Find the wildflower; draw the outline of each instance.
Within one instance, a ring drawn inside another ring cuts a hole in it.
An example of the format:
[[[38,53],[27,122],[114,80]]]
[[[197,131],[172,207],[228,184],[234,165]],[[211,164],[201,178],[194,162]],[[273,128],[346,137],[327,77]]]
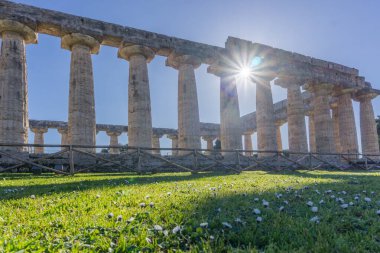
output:
[[[254,209],[253,212],[257,215],[261,214],[261,211],[258,209]]]
[[[314,206],[312,208],[311,206],[311,211],[315,213],[318,212],[318,207]]]
[[[257,217],[256,220],[258,222],[262,222],[263,220],[263,218],[261,217]]]
[[[284,210],[284,206],[280,206],[279,209],[280,212]]]
[[[172,233],[175,234],[181,230],[180,226],[177,226],[173,228]]]
[[[328,194],[332,193],[332,190],[329,190],[325,191],[326,194]]]
[[[152,240],[150,238],[146,237],[146,239],[147,243],[151,244],[152,242]]]
[[[37,197],[35,195],[31,195],[30,197],[31,199],[35,199]]]
[[[319,217],[317,216],[312,217],[309,221],[315,223],[319,223],[320,221]]]
[[[348,204],[343,204],[342,203],[341,208],[346,209],[348,208]]]
[[[269,202],[268,202],[265,200],[263,200],[262,203],[264,207],[268,207],[269,206]]]
[[[367,202],[371,202],[371,198],[366,197],[364,200]]]
[[[355,204],[353,202],[349,202],[349,205],[352,206]]]
[[[100,198],[100,195],[98,194],[97,193],[96,198]]]
[[[222,225],[227,228],[231,229],[232,227],[232,225],[226,222],[222,222]]]
[[[168,236],[169,233],[168,230],[164,230],[163,233],[165,236]]]
[[[154,230],[158,231],[162,231],[164,229],[159,225],[154,225]]]
[[[259,198],[254,198],[254,201],[257,202],[259,201]]]
[[[312,201],[308,201],[307,204],[310,208],[311,207],[314,205]]]
[[[167,192],[168,197],[169,196],[173,194],[171,192]]]
[[[130,223],[134,221],[135,219],[136,218],[132,217],[126,221],[128,222],[126,223]]]
[[[120,222],[122,221],[122,215],[118,215],[117,217],[117,221]]]
[[[146,207],[146,204],[143,202],[138,205],[142,208]]]
[[[109,219],[110,218],[113,218],[114,216],[114,214],[112,212],[107,215]]]
[[[319,201],[319,204],[324,204],[325,203],[323,199]]]
[[[152,202],[150,202],[149,205],[152,209],[154,207],[154,203]]]
[[[287,205],[290,203],[286,200],[282,202],[286,205]]]
[[[380,215],[380,210],[377,210],[376,213],[378,215]]]
[[[208,227],[208,223],[206,222],[202,223],[200,225],[201,228],[207,228]]]
[[[215,237],[211,235],[210,238],[210,240],[214,240],[215,238]]]

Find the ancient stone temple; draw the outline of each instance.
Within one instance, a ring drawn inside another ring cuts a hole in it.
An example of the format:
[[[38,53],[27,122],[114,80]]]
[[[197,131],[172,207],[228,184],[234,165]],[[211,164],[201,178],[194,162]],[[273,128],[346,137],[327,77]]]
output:
[[[288,123],[289,152],[316,152],[320,154],[330,154],[334,153],[357,154],[359,150],[357,131],[361,134],[361,149],[364,154],[379,155],[379,150],[372,101],[380,92],[362,77],[357,69],[237,38],[228,37],[224,47],[213,46],[137,29],[7,1],[0,0],[0,30],[2,40],[0,62],[0,141],[2,145],[28,143],[28,129],[34,132],[34,144],[44,144],[44,134],[51,128],[57,129],[61,135],[62,144],[94,146],[98,131],[105,131],[110,138],[110,154],[120,153],[118,137],[124,132],[128,132],[128,146],[157,149],[151,153],[159,154],[160,140],[164,135],[172,140],[172,147],[185,150],[174,150],[171,155],[184,155],[188,153],[185,149],[201,149],[201,139],[206,140],[209,154],[216,139],[221,139],[222,150],[237,150],[246,149],[245,156],[253,156],[252,134],[257,133],[258,157],[263,159],[282,149],[281,125]],[[67,122],[28,120],[27,44],[36,43],[38,34],[60,37],[62,48],[71,52],[68,114]],[[118,57],[129,62],[129,80],[124,82],[128,89],[128,122],[122,126],[96,124],[96,105],[93,75],[92,56],[105,46],[118,48]],[[149,73],[149,63],[156,57],[165,57],[167,66],[178,70],[178,129],[157,128],[152,125]],[[207,72],[220,78],[220,125],[200,122],[195,70],[203,64],[208,66]],[[249,63],[253,58],[261,58],[260,66],[249,66],[254,74],[260,73],[250,79],[256,84],[256,111],[241,117],[236,77],[238,71],[235,62]],[[278,85],[286,89],[287,99],[273,104],[272,85]],[[356,129],[352,99],[360,103],[360,129]],[[35,147],[34,153],[44,153],[44,147]]]

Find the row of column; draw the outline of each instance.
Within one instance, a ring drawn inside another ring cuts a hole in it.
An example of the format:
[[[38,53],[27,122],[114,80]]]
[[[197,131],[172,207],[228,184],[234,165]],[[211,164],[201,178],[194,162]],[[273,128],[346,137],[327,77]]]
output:
[[[28,115],[25,44],[36,43],[37,34],[32,29],[16,21],[0,20],[0,30],[2,37],[0,64],[0,141],[7,143],[27,143]],[[76,145],[95,145],[96,127],[93,72],[91,55],[99,52],[101,40],[82,34],[74,33],[62,36],[62,47],[71,51],[68,130],[65,142]],[[312,107],[314,108],[310,118],[310,150],[320,153],[332,153],[336,151],[354,153],[358,151],[356,132],[351,99],[352,91],[343,90],[333,91],[333,85],[314,83],[306,85],[313,95]],[[122,43],[118,52],[119,57],[129,62],[128,107],[128,129],[130,146],[149,147],[157,147],[157,140],[153,138],[148,69],[147,65],[155,56],[154,50],[145,46]],[[201,63],[197,57],[172,53],[168,58],[166,64],[178,70],[178,138],[176,146],[180,148],[200,148],[200,129],[197,91],[194,71]],[[217,66],[209,72],[220,77],[220,126],[222,150],[242,149],[241,134],[240,113],[235,76],[225,68]],[[256,117],[259,157],[271,156],[270,151],[276,151],[282,148],[279,144],[280,135],[275,123],[273,101],[270,82],[275,77],[261,77],[256,80]],[[300,89],[301,81],[294,78],[287,78],[277,83],[287,89],[287,98],[289,150],[293,152],[303,152],[307,150],[307,143],[304,107]],[[363,153],[379,153],[373,110],[371,100],[377,94],[362,94],[354,97],[360,102],[361,129]],[[337,98],[337,108],[333,110],[333,117],[331,117],[329,98],[333,95]],[[112,143],[116,141],[115,137],[111,137]]]

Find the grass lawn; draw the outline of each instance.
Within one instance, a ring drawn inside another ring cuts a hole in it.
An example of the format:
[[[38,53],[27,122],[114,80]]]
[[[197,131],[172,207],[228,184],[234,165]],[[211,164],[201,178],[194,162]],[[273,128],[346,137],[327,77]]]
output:
[[[380,252],[380,215],[376,213],[380,208],[380,172],[329,172],[325,171],[271,172],[245,172],[239,175],[208,173],[193,175],[186,173],[158,174],[145,176],[128,174],[83,174],[72,177],[48,174],[39,176],[24,174],[0,174],[0,252],[55,252],[180,252],[185,251],[200,252]]]

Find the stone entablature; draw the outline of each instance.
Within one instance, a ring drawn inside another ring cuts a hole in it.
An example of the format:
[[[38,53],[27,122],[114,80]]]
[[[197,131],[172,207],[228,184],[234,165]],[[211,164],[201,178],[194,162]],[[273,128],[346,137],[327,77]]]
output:
[[[219,60],[221,55],[227,54],[226,49],[219,47],[191,41],[156,33],[92,19],[40,8],[22,4],[17,4],[10,1],[0,0],[0,19],[5,19],[14,20],[33,28],[38,33],[61,37],[67,34],[78,33],[90,36],[97,39],[103,45],[119,48],[122,43],[127,43],[145,46],[154,50],[156,54],[167,57],[174,50],[177,54],[197,56],[202,63],[211,64]],[[230,44],[236,44],[239,48],[243,45],[251,51],[256,53],[260,56],[264,56],[269,61],[274,61],[275,71],[280,76],[296,75],[304,77],[307,80],[318,80],[322,82],[343,83],[349,86],[364,87],[364,78],[359,76],[359,70],[339,64],[307,56],[257,43],[236,38],[229,37]]]

